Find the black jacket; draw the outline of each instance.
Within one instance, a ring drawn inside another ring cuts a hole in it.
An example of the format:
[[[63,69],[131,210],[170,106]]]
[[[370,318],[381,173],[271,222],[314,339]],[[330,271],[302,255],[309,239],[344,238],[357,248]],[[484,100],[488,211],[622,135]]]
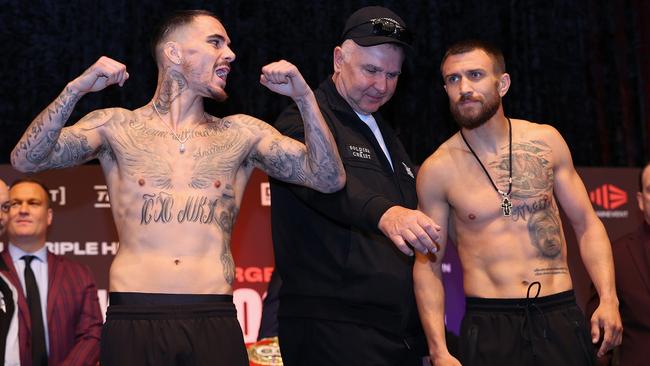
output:
[[[422,334],[414,298],[412,275],[413,258],[401,253],[377,227],[380,218],[388,208],[397,205],[416,209],[415,169],[393,130],[384,122],[378,112],[374,115],[392,159],[393,171],[369,127],[358,117],[337,91],[329,77],[315,92],[317,101],[335,139],[346,170],[347,184],[340,192],[326,194],[271,179],[273,237],[276,265],[283,282],[280,294],[279,317],[306,317],[359,323],[374,327],[402,336]],[[275,125],[279,132],[304,142],[304,128],[297,106],[292,105],[281,114]]]

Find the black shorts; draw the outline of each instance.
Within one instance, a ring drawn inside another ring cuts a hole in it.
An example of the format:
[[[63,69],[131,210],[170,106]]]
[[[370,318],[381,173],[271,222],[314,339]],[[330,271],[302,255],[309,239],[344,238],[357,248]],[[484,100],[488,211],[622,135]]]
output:
[[[150,365],[154,366],[181,365],[239,365],[248,365],[248,359],[240,326],[237,320],[235,308],[230,295],[191,295],[128,293],[114,293],[110,295],[110,305],[107,311],[107,318],[102,330],[100,359],[102,366],[136,366]]]
[[[424,343],[418,344],[418,339],[400,337],[369,326],[359,324],[308,318],[292,318],[282,317],[279,322],[279,339],[282,358],[284,366],[353,366],[422,366],[422,359],[426,353]]]
[[[590,336],[583,313],[576,304],[573,290],[543,297],[524,299],[500,299],[466,298],[466,313],[461,324],[460,349],[461,363],[465,366],[482,365],[529,365],[534,366],[595,365],[595,349],[591,343]]]

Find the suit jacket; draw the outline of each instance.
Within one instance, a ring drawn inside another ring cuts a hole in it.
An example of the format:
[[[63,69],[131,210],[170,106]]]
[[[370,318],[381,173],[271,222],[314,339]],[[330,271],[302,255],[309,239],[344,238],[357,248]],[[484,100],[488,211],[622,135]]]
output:
[[[647,353],[650,342],[650,226],[646,224],[637,231],[629,234],[614,242],[613,251],[616,276],[616,284],[624,330],[622,343],[620,349],[620,364],[625,366],[648,365]]]
[[[49,337],[49,354],[48,361],[50,366],[67,365],[96,365],[99,358],[99,342],[103,320],[99,306],[97,290],[90,271],[87,267],[71,261],[63,257],[48,252],[48,294],[46,311]],[[21,366],[32,366],[30,343],[31,335],[31,322],[29,310],[24,293],[8,250],[4,250],[1,255],[8,268],[5,273],[15,287],[20,289],[18,299],[19,338]]]
[[[10,344],[8,349],[7,340],[10,332],[16,332],[17,322],[17,304],[16,299],[18,291],[7,278],[2,270],[6,270],[8,268],[0,256],[0,365],[5,365],[6,349],[13,353],[15,350],[15,346]]]

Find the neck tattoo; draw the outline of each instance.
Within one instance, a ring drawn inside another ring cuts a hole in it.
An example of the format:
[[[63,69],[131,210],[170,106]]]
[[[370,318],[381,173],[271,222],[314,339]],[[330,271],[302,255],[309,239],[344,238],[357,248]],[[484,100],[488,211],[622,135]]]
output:
[[[503,216],[510,216],[511,214],[512,205],[510,196],[512,188],[512,128],[510,119],[506,117],[508,122],[509,130],[509,167],[508,190],[507,192],[500,190],[479,158],[466,139],[463,133],[461,127],[460,135],[472,154],[478,162],[481,167],[487,176],[491,183],[494,188],[502,197],[501,207],[503,212]]]
[[[152,102],[153,109],[158,117],[165,126],[170,130],[172,134],[179,143],[179,151],[182,155],[186,150],[185,143],[193,133],[196,128],[203,123],[197,123],[192,129],[189,133],[185,134],[184,138],[181,139],[176,133],[172,127],[165,122],[157,108],[155,102]]]

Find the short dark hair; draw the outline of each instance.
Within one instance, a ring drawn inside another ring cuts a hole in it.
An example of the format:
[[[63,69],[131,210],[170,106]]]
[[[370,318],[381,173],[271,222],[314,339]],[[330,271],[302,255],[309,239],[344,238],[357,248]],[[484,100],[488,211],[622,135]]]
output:
[[[502,51],[497,46],[485,41],[473,39],[468,39],[456,43],[450,46],[443,57],[440,65],[440,69],[442,72],[442,67],[447,58],[453,55],[457,55],[467,53],[478,49],[484,51],[492,59],[494,67],[494,72],[498,74],[506,73],[506,66],[504,57]]]
[[[34,178],[28,177],[24,177],[16,179],[12,182],[10,188],[12,188],[18,184],[29,183],[35,184],[41,187],[44,191],[45,192],[47,208],[51,208],[51,200],[49,190],[45,184],[39,180]]]
[[[159,43],[169,34],[179,28],[192,22],[197,16],[208,16],[220,21],[220,19],[212,12],[205,10],[180,10],[172,13],[161,20],[155,28],[150,43],[150,50],[154,60],[157,60],[156,49]]]
[[[650,167],[650,161],[648,161],[641,169],[638,176],[639,190],[639,192],[644,192],[643,179],[642,180],[644,171]]]

